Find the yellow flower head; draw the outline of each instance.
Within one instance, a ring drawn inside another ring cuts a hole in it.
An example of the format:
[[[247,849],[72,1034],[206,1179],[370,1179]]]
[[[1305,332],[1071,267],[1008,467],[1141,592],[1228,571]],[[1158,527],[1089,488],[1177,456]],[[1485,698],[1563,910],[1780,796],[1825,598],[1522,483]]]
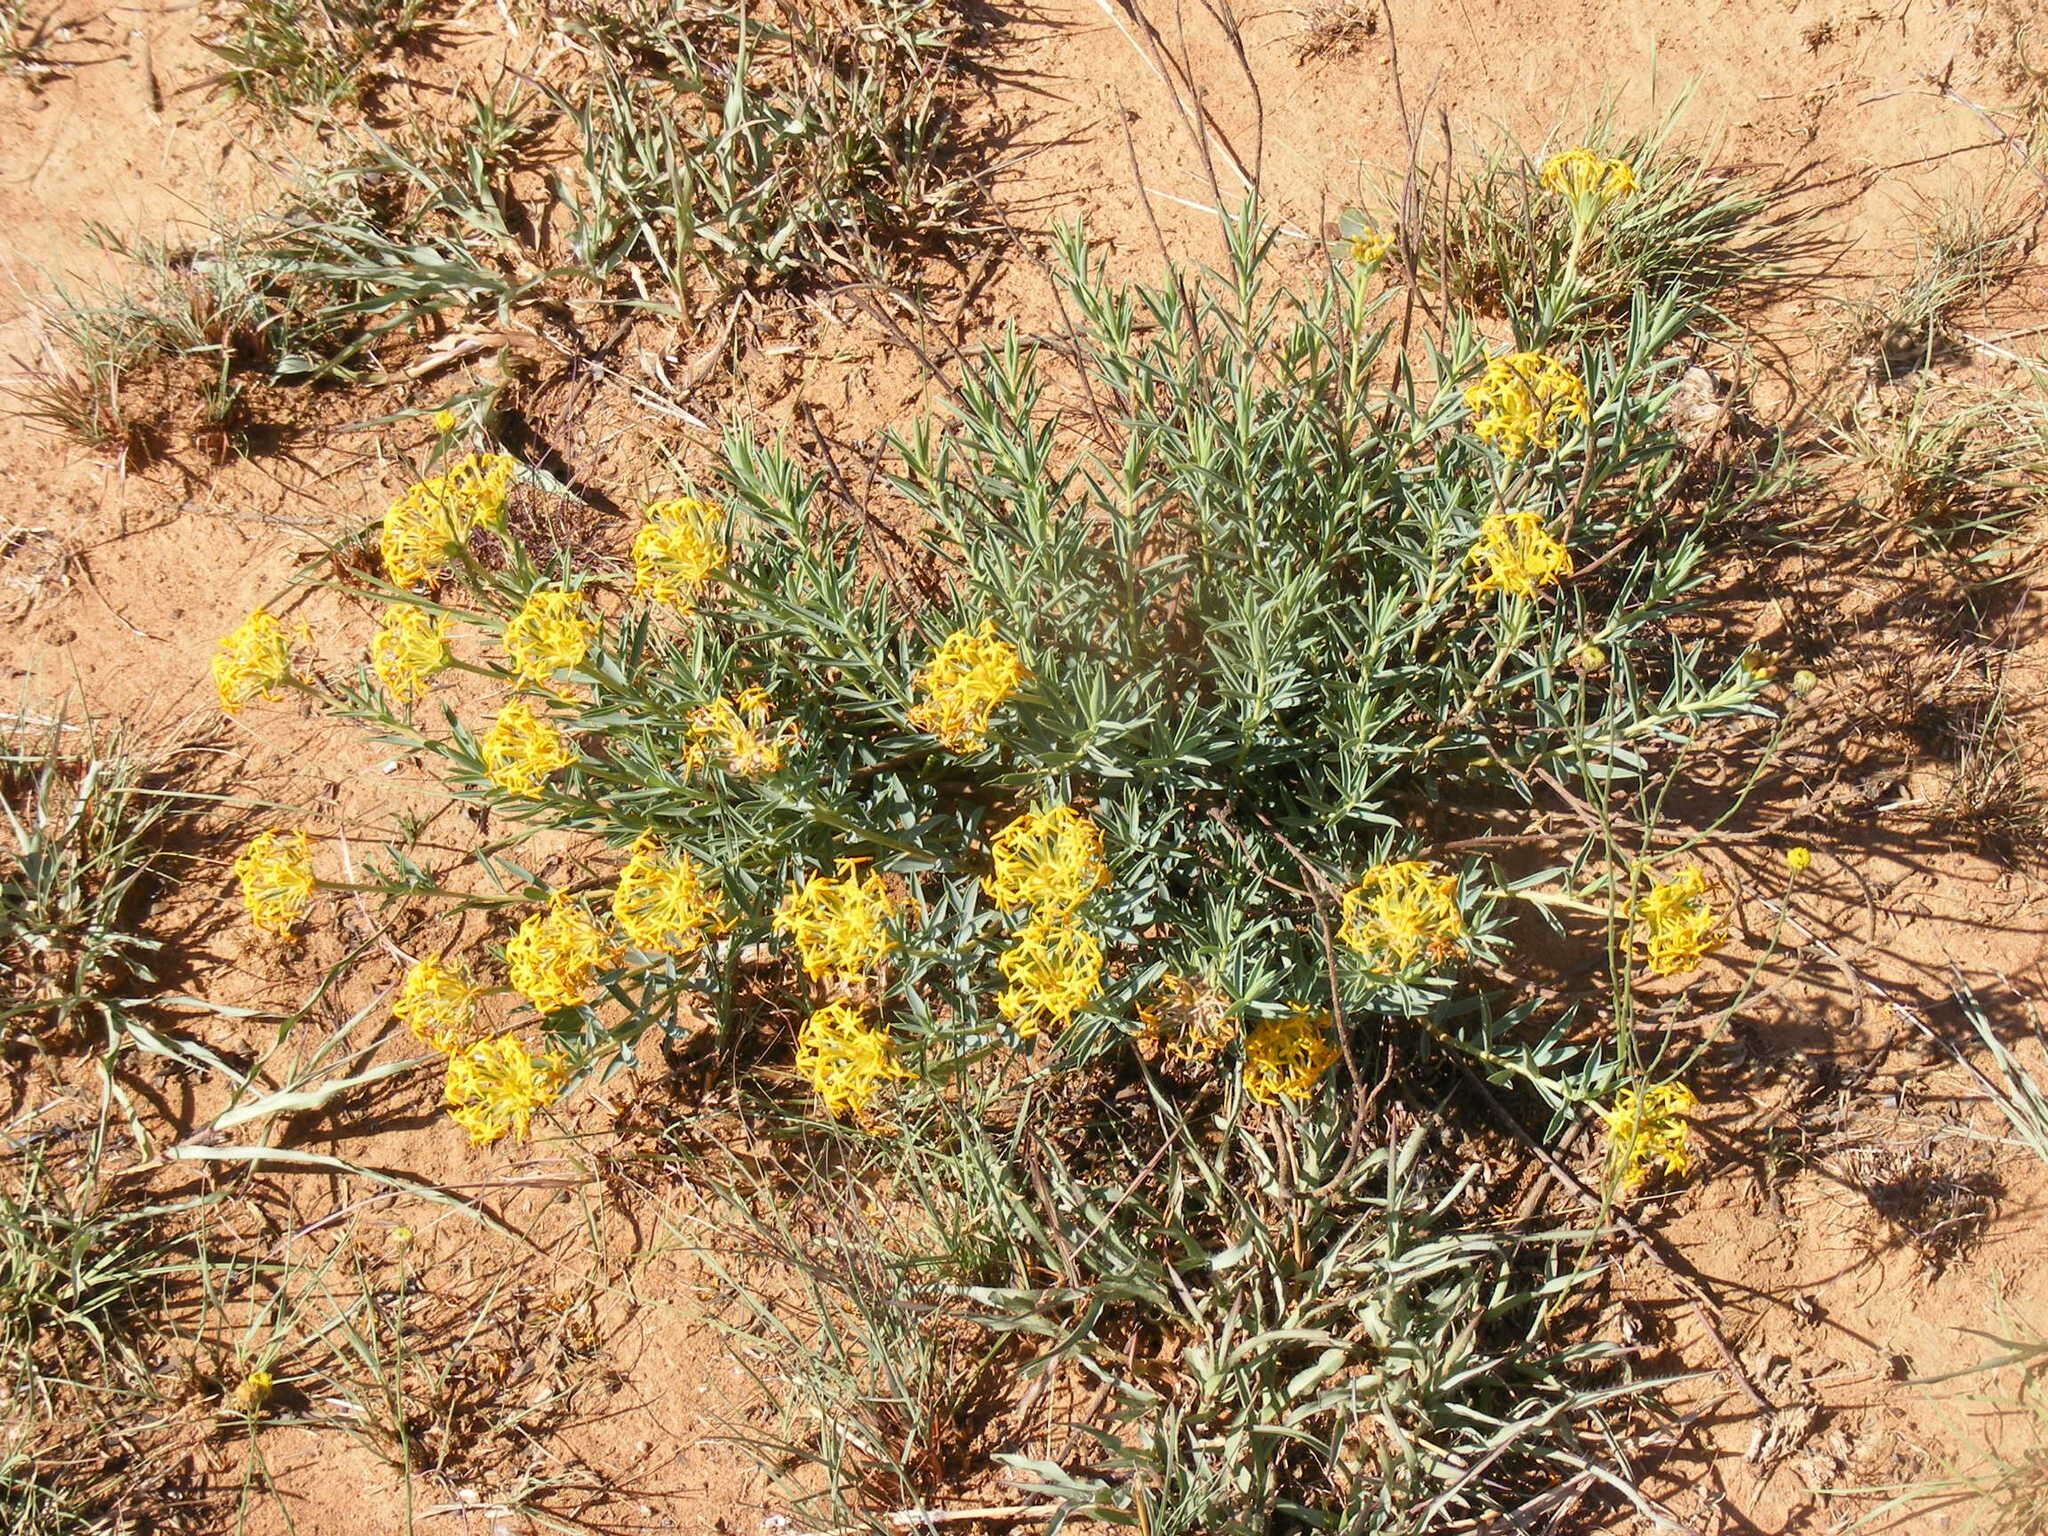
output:
[[[1419,860],[1379,864],[1365,871],[1358,884],[1344,893],[1339,941],[1366,959],[1373,970],[1391,974],[1405,971],[1424,960],[1436,962],[1447,958],[1459,950],[1466,928],[1455,898],[1456,876],[1436,872],[1433,866]]]
[[[568,1079],[568,1062],[559,1052],[551,1051],[540,1057],[533,1056],[522,1042],[508,1034],[476,1041],[449,1058],[443,1098],[451,1120],[468,1132],[472,1145],[487,1145],[511,1133],[525,1139],[533,1113],[557,1101]]]
[[[693,771],[716,759],[728,773],[745,778],[763,777],[781,770],[787,748],[799,738],[793,721],[772,722],[772,707],[765,690],[752,686],[730,700],[722,696],[692,711],[688,719],[692,739],[684,764]]]
[[[433,413],[431,420],[435,431],[444,436],[452,434],[458,426],[458,418],[453,410],[444,408]]]
[[[579,761],[576,749],[550,719],[537,713],[526,701],[515,699],[504,706],[481,741],[481,753],[488,777],[498,788],[513,796],[530,799],[539,798],[542,783],[550,773]]]
[[[1245,1033],[1242,1078],[1246,1092],[1259,1103],[1276,1104],[1283,1099],[1305,1101],[1339,1054],[1330,1037],[1328,1014],[1294,1005],[1282,1017],[1257,1020]]]
[[[1790,871],[1795,875],[1804,873],[1811,867],[1813,855],[1808,847],[1801,845],[1795,845],[1785,850],[1785,860]]]
[[[291,665],[291,650],[295,638],[307,638],[302,629],[297,636],[261,607],[219,641],[210,666],[222,709],[231,716],[254,697],[269,701],[279,698],[279,690],[295,678]]]
[[[1618,1091],[1612,1109],[1600,1111],[1607,1124],[1610,1177],[1623,1188],[1634,1191],[1654,1173],[1670,1180],[1682,1179],[1693,1167],[1686,1118],[1696,1107],[1695,1095],[1682,1083],[1672,1082],[1648,1088],[1639,1094],[1631,1088]]]
[[[974,753],[986,746],[986,734],[994,709],[1013,696],[1028,676],[1018,649],[997,637],[992,620],[984,620],[977,631],[956,630],[941,644],[928,665],[914,676],[914,687],[929,697],[909,710],[908,723],[937,737],[943,746],[956,753]]]
[[[686,851],[665,849],[649,835],[635,842],[613,892],[611,909],[615,923],[632,947],[644,953],[690,957],[703,948],[709,936],[729,928],[717,887],[706,879],[704,870]]]
[[[897,1058],[892,1040],[885,1030],[865,1026],[855,1008],[835,1001],[811,1013],[800,1030],[795,1065],[808,1078],[830,1114],[850,1115],[871,1128],[870,1102],[885,1081],[911,1076]]]
[[[380,551],[387,575],[394,583],[409,590],[421,588],[439,576],[476,526],[496,526],[501,522],[516,461],[504,455],[468,455],[452,463],[444,473],[412,486],[387,509],[381,528]]]
[[[450,462],[440,477],[442,496],[457,509],[459,516],[470,526],[498,527],[502,522],[513,477],[519,466],[514,458],[501,454],[469,454]]]
[[[1232,1002],[1227,995],[1203,983],[1170,972],[1161,977],[1151,1000],[1137,1006],[1141,1027],[1137,1040],[1138,1051],[1147,1061],[1163,1058],[1190,1067],[1210,1062],[1239,1035],[1238,1025],[1231,1016]]]
[[[448,665],[451,659],[447,643],[447,618],[432,618],[409,602],[388,604],[370,647],[372,670],[394,700],[407,703],[424,696],[429,679]]]
[[[392,1012],[423,1044],[443,1053],[457,1052],[472,1043],[478,1035],[475,1003],[488,989],[475,983],[461,965],[445,966],[432,958],[417,962],[408,969]]]
[[[1596,210],[1619,198],[1637,192],[1638,186],[1632,166],[1626,161],[1615,158],[1604,158],[1583,146],[1549,156],[1541,168],[1540,181],[1544,188],[1580,207]]]
[[[1470,584],[1474,596],[1493,591],[1530,598],[1572,573],[1573,565],[1568,549],[1547,531],[1541,518],[1533,512],[1495,512],[1489,513],[1482,521],[1479,537],[1470,554],[1470,563],[1482,567]]]
[[[1026,811],[997,833],[991,844],[992,870],[982,883],[991,900],[1005,913],[1029,906],[1042,915],[1072,914],[1095,890],[1109,885],[1111,876],[1101,856],[1101,834],[1095,824],[1066,804]]]
[[[381,525],[380,554],[387,577],[396,585],[407,590],[422,589],[438,577],[449,562],[453,548],[467,538],[468,528],[457,524],[440,491],[439,478],[410,487],[388,508]]]
[[[310,903],[315,887],[310,844],[306,832],[274,830],[262,832],[248,843],[232,867],[240,885],[241,898],[254,927],[282,938],[292,938],[298,920]]]
[[[1361,232],[1350,237],[1346,243],[1350,259],[1360,268],[1371,267],[1382,260],[1395,243],[1395,234],[1391,231],[1383,231],[1368,224]]]
[[[1009,984],[996,998],[998,1010],[1022,1038],[1035,1037],[1046,1024],[1060,1029],[1099,995],[1105,954],[1098,940],[1072,922],[1067,914],[1046,912],[1033,917],[1017,931],[1009,948],[998,957],[997,969]]]
[[[543,1016],[585,1003],[595,991],[599,972],[619,962],[619,945],[593,919],[585,907],[566,892],[552,893],[547,908],[529,915],[506,945],[505,956],[510,984]]]
[[[260,1414],[269,1402],[274,1390],[274,1378],[268,1370],[258,1369],[249,1372],[226,1397],[226,1406],[236,1412],[252,1416]]]
[[[556,671],[574,669],[587,656],[596,626],[584,615],[581,594],[572,591],[538,590],[528,596],[518,611],[507,621],[502,642],[508,660],[523,687],[542,687]]]
[[[1584,424],[1590,420],[1587,394],[1581,379],[1563,362],[1544,353],[1518,353],[1490,360],[1480,381],[1464,390],[1464,400],[1474,419],[1476,436],[1493,444],[1510,459],[1520,459],[1531,445],[1547,449],[1556,448],[1563,423],[1573,418]]]
[[[774,929],[793,938],[806,973],[810,978],[853,987],[896,947],[886,924],[897,914],[897,905],[881,876],[870,869],[863,875],[857,860],[842,860],[837,879],[814,873],[801,887],[792,884],[775,912]]]
[[[1636,926],[1635,944],[1643,951],[1651,974],[1661,976],[1691,971],[1726,940],[1727,932],[1709,899],[1705,871],[1693,865],[1668,882],[1656,883],[1632,902],[1629,914]]]
[[[716,503],[691,496],[652,504],[645,509],[645,522],[634,538],[631,551],[634,573],[633,594],[687,613],[693,611],[698,593],[726,564],[724,512]]]

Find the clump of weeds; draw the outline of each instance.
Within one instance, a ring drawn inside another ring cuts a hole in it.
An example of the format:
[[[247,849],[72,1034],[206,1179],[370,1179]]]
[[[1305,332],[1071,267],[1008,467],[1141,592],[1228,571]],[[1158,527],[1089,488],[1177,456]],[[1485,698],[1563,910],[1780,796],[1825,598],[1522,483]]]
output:
[[[1963,316],[1982,307],[2024,269],[2037,241],[2036,217],[2021,204],[2004,204],[1996,198],[1972,198],[1935,208],[1927,219],[1911,275],[1847,306],[1842,321],[1842,345],[1852,360],[1881,381],[1897,380],[1961,355],[1965,342],[1957,327]]]

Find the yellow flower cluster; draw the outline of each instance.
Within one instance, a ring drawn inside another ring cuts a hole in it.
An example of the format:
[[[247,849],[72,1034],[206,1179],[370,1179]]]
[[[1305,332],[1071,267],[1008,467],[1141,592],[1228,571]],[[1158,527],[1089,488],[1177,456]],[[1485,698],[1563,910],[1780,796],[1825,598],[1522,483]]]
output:
[[[1283,1099],[1305,1101],[1339,1053],[1331,1041],[1328,1014],[1294,1005],[1282,1017],[1261,1019],[1252,1025],[1244,1037],[1243,1083],[1247,1093],[1258,1102],[1275,1105]]]
[[[1140,1053],[1147,1061],[1163,1059],[1186,1066],[1198,1066],[1213,1060],[1239,1035],[1238,1026],[1231,1016],[1232,1002],[1226,994],[1203,983],[1169,972],[1161,977],[1151,1001],[1140,1003],[1137,1010],[1141,1026],[1136,1043]]]
[[[997,637],[992,620],[984,620],[977,631],[961,630],[949,635],[913,681],[916,689],[930,696],[908,712],[911,726],[936,736],[946,749],[962,754],[980,751],[987,744],[986,735],[994,709],[1012,697],[1028,676],[1017,648]]]
[[[397,585],[411,591],[426,586],[445,570],[457,549],[477,526],[497,526],[501,521],[517,461],[505,455],[471,455],[453,462],[444,473],[412,486],[387,510],[381,528],[380,551],[387,576]]]
[[[282,938],[294,938],[296,925],[312,899],[315,883],[309,838],[303,830],[286,831],[273,829],[262,832],[250,841],[234,862],[233,871],[239,881],[241,898],[254,927]]]
[[[291,665],[291,650],[295,635],[265,609],[259,608],[219,641],[210,666],[221,708],[231,716],[252,699],[274,700],[280,696],[278,690],[295,680]]]
[[[513,477],[519,467],[517,460],[507,455],[471,453],[452,461],[438,478],[441,495],[462,510],[462,515],[473,525],[496,527],[501,524]]]
[[[430,678],[450,664],[446,617],[430,618],[424,611],[408,603],[388,604],[370,645],[372,671],[395,701],[410,702],[424,696]]]
[[[1346,241],[1350,259],[1360,268],[1373,266],[1382,260],[1395,242],[1395,234],[1391,231],[1383,231],[1369,224]]]
[[[486,1145],[511,1133],[525,1139],[533,1113],[554,1103],[561,1095],[569,1074],[568,1060],[555,1050],[537,1058],[514,1036],[500,1035],[474,1042],[449,1057],[443,1101],[451,1120],[467,1131],[473,1145]]]
[[[1419,860],[1378,864],[1364,872],[1358,883],[1343,895],[1339,941],[1366,959],[1373,970],[1391,974],[1406,971],[1422,960],[1441,961],[1458,951],[1466,929],[1455,898],[1456,879]]]
[[[1018,930],[1010,946],[998,958],[996,967],[1009,984],[997,997],[997,1008],[1023,1038],[1035,1037],[1046,1024],[1062,1028],[1099,993],[1105,954],[1099,942],[1062,912],[1035,915]]]
[[[1532,445],[1549,450],[1557,446],[1562,425],[1568,420],[1589,421],[1588,395],[1580,378],[1562,361],[1543,353],[1517,353],[1490,360],[1480,381],[1464,390],[1464,400],[1475,421],[1475,432],[1482,441],[1492,443],[1510,459],[1520,459]]]
[[[1632,166],[1625,160],[1603,157],[1583,146],[1549,156],[1541,168],[1540,182],[1545,189],[1580,206],[1589,205],[1596,209],[1639,189]]]
[[[1025,811],[1000,830],[991,842],[992,870],[981,882],[990,898],[1005,913],[1030,908],[1034,915],[1018,931],[996,965],[1010,985],[997,997],[997,1008],[1025,1039],[1036,1035],[1047,1022],[1063,1027],[1100,992],[1104,953],[1099,941],[1076,924],[1074,914],[1095,891],[1109,884],[1110,874],[1102,858],[1100,829],[1067,804]]]
[[[1649,971],[1658,977],[1692,970],[1726,941],[1726,930],[1709,899],[1705,871],[1693,865],[1668,882],[1656,883],[1631,903],[1630,915],[1637,927],[1636,944],[1643,951]]]
[[[653,836],[644,835],[635,842],[613,892],[611,908],[614,921],[629,945],[643,953],[690,957],[702,949],[711,935],[729,928],[717,887],[706,879],[703,869],[686,851],[665,849]]]
[[[685,765],[694,772],[715,759],[730,774],[744,778],[762,777],[781,770],[787,748],[798,738],[793,721],[772,722],[772,706],[764,688],[749,687],[733,698],[720,697],[692,711],[688,719],[692,740],[685,757]]]
[[[836,878],[814,873],[802,886],[792,884],[775,911],[774,929],[793,938],[806,974],[813,979],[845,987],[858,986],[896,946],[886,924],[897,914],[897,905],[881,875],[869,869],[864,875],[857,860],[841,860]]]
[[[808,1079],[829,1113],[839,1116],[851,1114],[864,1126],[874,1127],[870,1101],[885,1082],[910,1076],[900,1062],[888,1032],[865,1025],[855,1007],[834,1001],[811,1013],[800,1030],[795,1065]]]
[[[392,1012],[423,1044],[443,1053],[456,1053],[474,1042],[478,1036],[476,1002],[488,989],[475,983],[466,970],[459,965],[445,966],[435,959],[425,959],[409,967]]]
[[[1535,512],[1494,512],[1483,518],[1479,537],[1470,554],[1471,563],[1483,568],[1471,581],[1470,589],[1476,597],[1490,591],[1530,598],[1572,573],[1573,565],[1568,549],[1546,529],[1542,520]]]
[[[1624,1189],[1636,1190],[1654,1173],[1671,1180],[1683,1178],[1692,1168],[1687,1118],[1696,1107],[1696,1096],[1682,1083],[1670,1082],[1639,1092],[1626,1088],[1617,1093],[1612,1109],[1600,1111],[1608,1127],[1610,1177]]]
[[[596,628],[584,614],[582,596],[575,591],[537,590],[528,596],[518,611],[507,622],[503,636],[503,649],[522,687],[543,687],[555,672],[576,668],[586,657]]]
[[[515,699],[504,706],[480,742],[481,755],[489,779],[507,794],[529,799],[539,798],[542,784],[548,775],[579,760],[576,749],[550,719],[537,713],[526,701]]]
[[[618,963],[620,947],[579,902],[564,891],[553,892],[546,909],[528,915],[504,948],[508,977],[513,987],[543,1016],[587,1002],[595,991],[599,972]]]
[[[657,602],[683,613],[690,613],[703,586],[725,566],[724,513],[716,503],[693,496],[655,503],[645,509],[643,527],[636,533],[631,549],[634,595]]]
[[[982,880],[985,891],[1000,910],[1009,912],[1028,906],[1043,915],[1072,914],[1094,891],[1109,884],[1111,876],[1101,857],[1101,836],[1098,827],[1067,804],[1025,811],[997,833],[991,844],[992,872]]]

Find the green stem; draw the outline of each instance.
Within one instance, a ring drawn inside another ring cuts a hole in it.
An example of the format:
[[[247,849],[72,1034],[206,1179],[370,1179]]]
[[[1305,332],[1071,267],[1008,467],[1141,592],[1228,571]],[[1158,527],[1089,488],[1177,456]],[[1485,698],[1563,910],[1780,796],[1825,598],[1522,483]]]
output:
[[[1605,919],[1613,917],[1619,909],[1613,904],[1598,905],[1572,895],[1534,890],[1516,891],[1501,887],[1484,889],[1481,894],[1505,900],[1519,900],[1543,907],[1573,911]]]

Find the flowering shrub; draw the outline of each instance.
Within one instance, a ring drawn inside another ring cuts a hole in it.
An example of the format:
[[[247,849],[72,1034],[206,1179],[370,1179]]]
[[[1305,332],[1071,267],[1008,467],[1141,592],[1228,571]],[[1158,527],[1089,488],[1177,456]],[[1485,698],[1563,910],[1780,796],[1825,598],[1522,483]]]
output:
[[[966,370],[949,423],[916,422],[895,442],[891,485],[920,525],[942,597],[905,596],[859,510],[778,444],[735,429],[702,486],[647,507],[605,558],[528,549],[506,501],[560,492],[497,454],[472,454],[400,496],[383,521],[380,611],[352,679],[308,681],[289,637],[257,619],[222,644],[223,705],[310,688],[488,812],[497,939],[453,955],[427,924],[393,1012],[445,1061],[447,1113],[478,1144],[524,1135],[575,1082],[632,1055],[648,1032],[714,1029],[752,1085],[850,1155],[846,1170],[945,1228],[912,1260],[916,1305],[876,1306],[877,1336],[811,1375],[767,1365],[826,1442],[879,1456],[888,1423],[854,1422],[915,1375],[886,1342],[971,1322],[1020,1336],[1054,1327],[1125,1416],[1102,1473],[1020,1461],[1020,1485],[1131,1522],[1133,1488],[1160,1488],[1155,1530],[1251,1536],[1306,1510],[1331,1529],[1425,1531],[1581,1462],[1474,1479],[1456,1473],[1577,1436],[1571,1369],[1547,1341],[1570,1280],[1495,1232],[1447,1231],[1472,1195],[1427,1122],[1397,1147],[1375,1119],[1380,1090],[1445,1057],[1609,1129],[1611,1185],[1624,1194],[1689,1170],[1683,1085],[1646,1083],[1627,1011],[1635,982],[1682,986],[1728,935],[1702,865],[1620,847],[1612,813],[1715,718],[1761,711],[1762,672],[1676,633],[1670,619],[1704,568],[1702,528],[1769,484],[1702,475],[1665,424],[1697,307],[1665,290],[1632,299],[1626,324],[1492,346],[1458,317],[1398,348],[1383,283],[1396,237],[1358,224],[1306,292],[1283,286],[1247,218],[1221,277],[1119,287],[1067,235],[1062,295],[1077,327],[1056,360],[1012,341]],[[267,833],[237,867],[254,920],[281,935],[317,922],[323,885],[304,837]],[[1517,996],[1522,927],[1539,921],[1578,939],[1617,1001],[1583,1013]],[[1632,175],[1562,161],[1547,196],[1574,199],[1584,241],[1551,277],[1564,314],[1616,210],[1637,207]],[[1184,1383],[1119,1385],[1141,1337],[1183,1340]],[[544,831],[570,864],[540,880],[512,860],[520,839]],[[887,1390],[851,1386],[851,1358],[888,1363]],[[1108,1082],[1091,1111],[1050,1108]],[[927,1502],[908,1474],[890,1499]]]
[[[589,890],[541,892],[500,951],[409,978],[399,1016],[464,1068],[464,1123],[501,1134],[526,1115],[491,1112],[468,1018],[483,988],[523,998],[563,1066],[521,1077],[527,1100],[695,1007],[731,1024],[741,968],[806,1022],[794,1058],[827,1111],[883,1124],[882,1100],[1049,1035],[1069,1060],[1146,1043],[1182,1068],[1232,1057],[1254,1102],[1307,1105],[1331,1098],[1340,1036],[1372,1055],[1377,1021],[1416,1020],[1456,1047],[1470,967],[1502,964],[1519,888],[1481,859],[1434,850],[1416,816],[1433,801],[1460,810],[1535,799],[1539,773],[1620,783],[1706,718],[1752,709],[1760,680],[1739,665],[1713,673],[1660,622],[1698,568],[1698,543],[1665,519],[1678,448],[1660,424],[1682,312],[1649,308],[1618,344],[1571,353],[1491,356],[1462,325],[1415,357],[1387,359],[1365,273],[1344,265],[1306,297],[1270,287],[1262,242],[1246,234],[1224,290],[1117,290],[1069,239],[1066,293],[1081,321],[1082,405],[1058,405],[1038,357],[1012,345],[963,378],[952,430],[918,424],[900,443],[896,487],[927,522],[930,552],[954,577],[945,601],[919,609],[867,574],[861,524],[775,444],[728,438],[719,500],[695,494],[651,505],[630,540],[630,570],[538,569],[503,517],[524,472],[502,454],[469,454],[399,497],[382,523],[387,603],[341,706],[395,742],[441,759],[453,789],[515,823],[591,834]],[[1694,870],[1629,901],[1632,881],[1591,864],[1551,900],[1635,923],[1654,975],[1691,970],[1723,936]],[[228,707],[295,685],[289,635],[260,612],[225,642],[217,671]],[[304,849],[264,843],[237,866],[259,925],[290,932],[313,894]],[[503,690],[479,736],[453,707],[425,724],[443,677],[460,671]]]
[[[474,1042],[476,1035],[476,1003],[483,990],[460,965],[445,966],[433,959],[422,960],[409,967],[392,1012],[424,1044],[442,1053],[455,1054]]]
[[[1245,1091],[1254,1099],[1265,1104],[1307,1099],[1338,1054],[1329,1037],[1328,1015],[1297,1007],[1278,1019],[1262,1019],[1245,1034]]]

